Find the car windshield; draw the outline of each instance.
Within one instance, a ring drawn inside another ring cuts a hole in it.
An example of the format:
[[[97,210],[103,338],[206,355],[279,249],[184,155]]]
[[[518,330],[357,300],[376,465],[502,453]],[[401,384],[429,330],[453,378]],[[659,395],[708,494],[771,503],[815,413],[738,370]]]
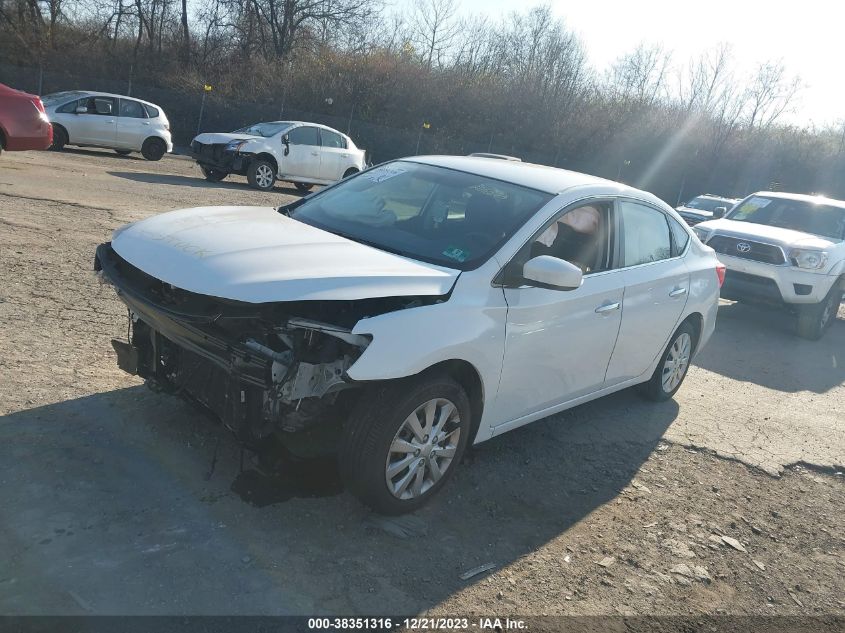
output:
[[[550,194],[465,172],[407,161],[394,161],[362,173],[297,204],[290,217],[305,223],[384,250],[427,262],[468,271],[483,263],[532,215],[552,198]]]
[[[234,133],[241,133],[264,137],[267,138],[274,136],[292,125],[292,122],[282,121],[278,121],[274,122],[267,122],[257,123],[234,131]]]
[[[50,94],[41,97],[42,103],[45,105],[49,105],[68,99],[75,97],[84,95],[85,93],[81,91],[64,91]]]
[[[836,240],[845,239],[845,209],[828,205],[799,200],[753,196],[739,204],[727,217],[730,220],[755,223],[770,226],[795,230]]]
[[[688,208],[705,211],[712,212],[718,207],[730,208],[732,205],[729,201],[703,197],[699,196],[691,200],[684,205]]]

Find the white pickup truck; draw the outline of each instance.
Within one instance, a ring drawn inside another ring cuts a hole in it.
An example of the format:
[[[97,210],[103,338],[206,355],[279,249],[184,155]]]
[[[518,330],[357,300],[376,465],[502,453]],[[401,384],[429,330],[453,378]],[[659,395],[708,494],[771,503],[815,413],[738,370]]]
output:
[[[327,185],[365,169],[365,151],[358,148],[348,136],[327,126],[297,121],[275,121],[259,123],[228,133],[203,133],[194,138],[191,145],[192,154],[207,180],[217,182],[232,173],[246,176],[250,185],[261,190],[271,190],[277,180],[292,182],[301,191],[308,191],[315,184]]]
[[[845,201],[800,194],[773,192],[759,192],[746,197],[724,217],[698,224],[692,228],[700,240],[715,250],[727,269],[725,282],[721,290],[722,298],[740,301],[759,301],[792,307],[798,314],[798,335],[810,339],[819,339],[835,320],[845,289]]]

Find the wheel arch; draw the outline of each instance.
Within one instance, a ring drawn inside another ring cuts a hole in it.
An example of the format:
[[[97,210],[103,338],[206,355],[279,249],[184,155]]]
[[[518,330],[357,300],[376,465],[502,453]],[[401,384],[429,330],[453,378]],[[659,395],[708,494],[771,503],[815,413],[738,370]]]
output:
[[[686,323],[691,324],[695,332],[695,338],[693,348],[693,354],[697,353],[698,349],[698,345],[701,338],[701,334],[703,329],[703,322],[704,318],[702,314],[698,312],[693,312],[686,317],[676,328],[675,332]]]
[[[343,174],[341,178],[346,178],[360,172],[358,168],[353,166],[346,169]]]
[[[264,160],[270,163],[273,167],[278,178],[279,172],[279,166],[275,156],[268,152],[261,152],[256,154],[252,157],[256,159]]]
[[[484,409],[484,386],[480,373],[472,363],[460,358],[441,361],[422,371],[418,375],[441,373],[445,373],[455,380],[464,390],[470,402],[472,419],[468,445],[472,445],[478,432]]]
[[[61,131],[65,136],[66,142],[70,143],[70,135],[68,130],[65,126],[60,123],[52,122],[52,124],[54,136],[57,129]]]

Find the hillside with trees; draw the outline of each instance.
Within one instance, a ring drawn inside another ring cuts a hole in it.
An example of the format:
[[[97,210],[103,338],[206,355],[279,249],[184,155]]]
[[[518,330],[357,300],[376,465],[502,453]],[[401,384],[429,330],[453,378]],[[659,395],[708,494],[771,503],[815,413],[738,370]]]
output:
[[[772,188],[845,197],[845,122],[822,129],[788,124],[788,115],[801,108],[801,84],[777,59],[761,64],[749,75],[738,75],[729,43],[719,44],[695,59],[682,62],[658,46],[642,45],[617,60],[609,70],[600,73],[591,65],[582,40],[545,5],[517,11],[495,20],[459,15],[457,0],[421,0],[390,11],[374,0],[209,0],[197,4],[182,0],[0,0],[0,82],[42,93],[71,88],[106,89],[155,101],[169,112],[177,142],[187,143],[195,132],[203,85],[212,85],[201,129],[229,129],[262,119],[312,118],[348,131],[376,162],[412,153],[490,151],[624,181],[654,192],[671,203],[704,192],[740,196],[754,190]]]

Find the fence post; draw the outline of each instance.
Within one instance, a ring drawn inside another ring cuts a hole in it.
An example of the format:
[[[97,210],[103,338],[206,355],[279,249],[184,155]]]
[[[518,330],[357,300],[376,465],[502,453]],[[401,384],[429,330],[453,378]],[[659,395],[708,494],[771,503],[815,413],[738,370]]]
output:
[[[130,69],[128,81],[127,92],[127,96],[131,96],[132,82],[132,80],[134,72],[134,64],[130,64]]]
[[[39,65],[39,70],[38,87],[37,94],[42,97],[43,91],[43,65]]]
[[[205,98],[206,100],[206,94],[212,90],[212,86],[208,84],[204,84],[203,89],[197,127],[197,135],[201,134],[200,133],[201,126],[204,108]]]

